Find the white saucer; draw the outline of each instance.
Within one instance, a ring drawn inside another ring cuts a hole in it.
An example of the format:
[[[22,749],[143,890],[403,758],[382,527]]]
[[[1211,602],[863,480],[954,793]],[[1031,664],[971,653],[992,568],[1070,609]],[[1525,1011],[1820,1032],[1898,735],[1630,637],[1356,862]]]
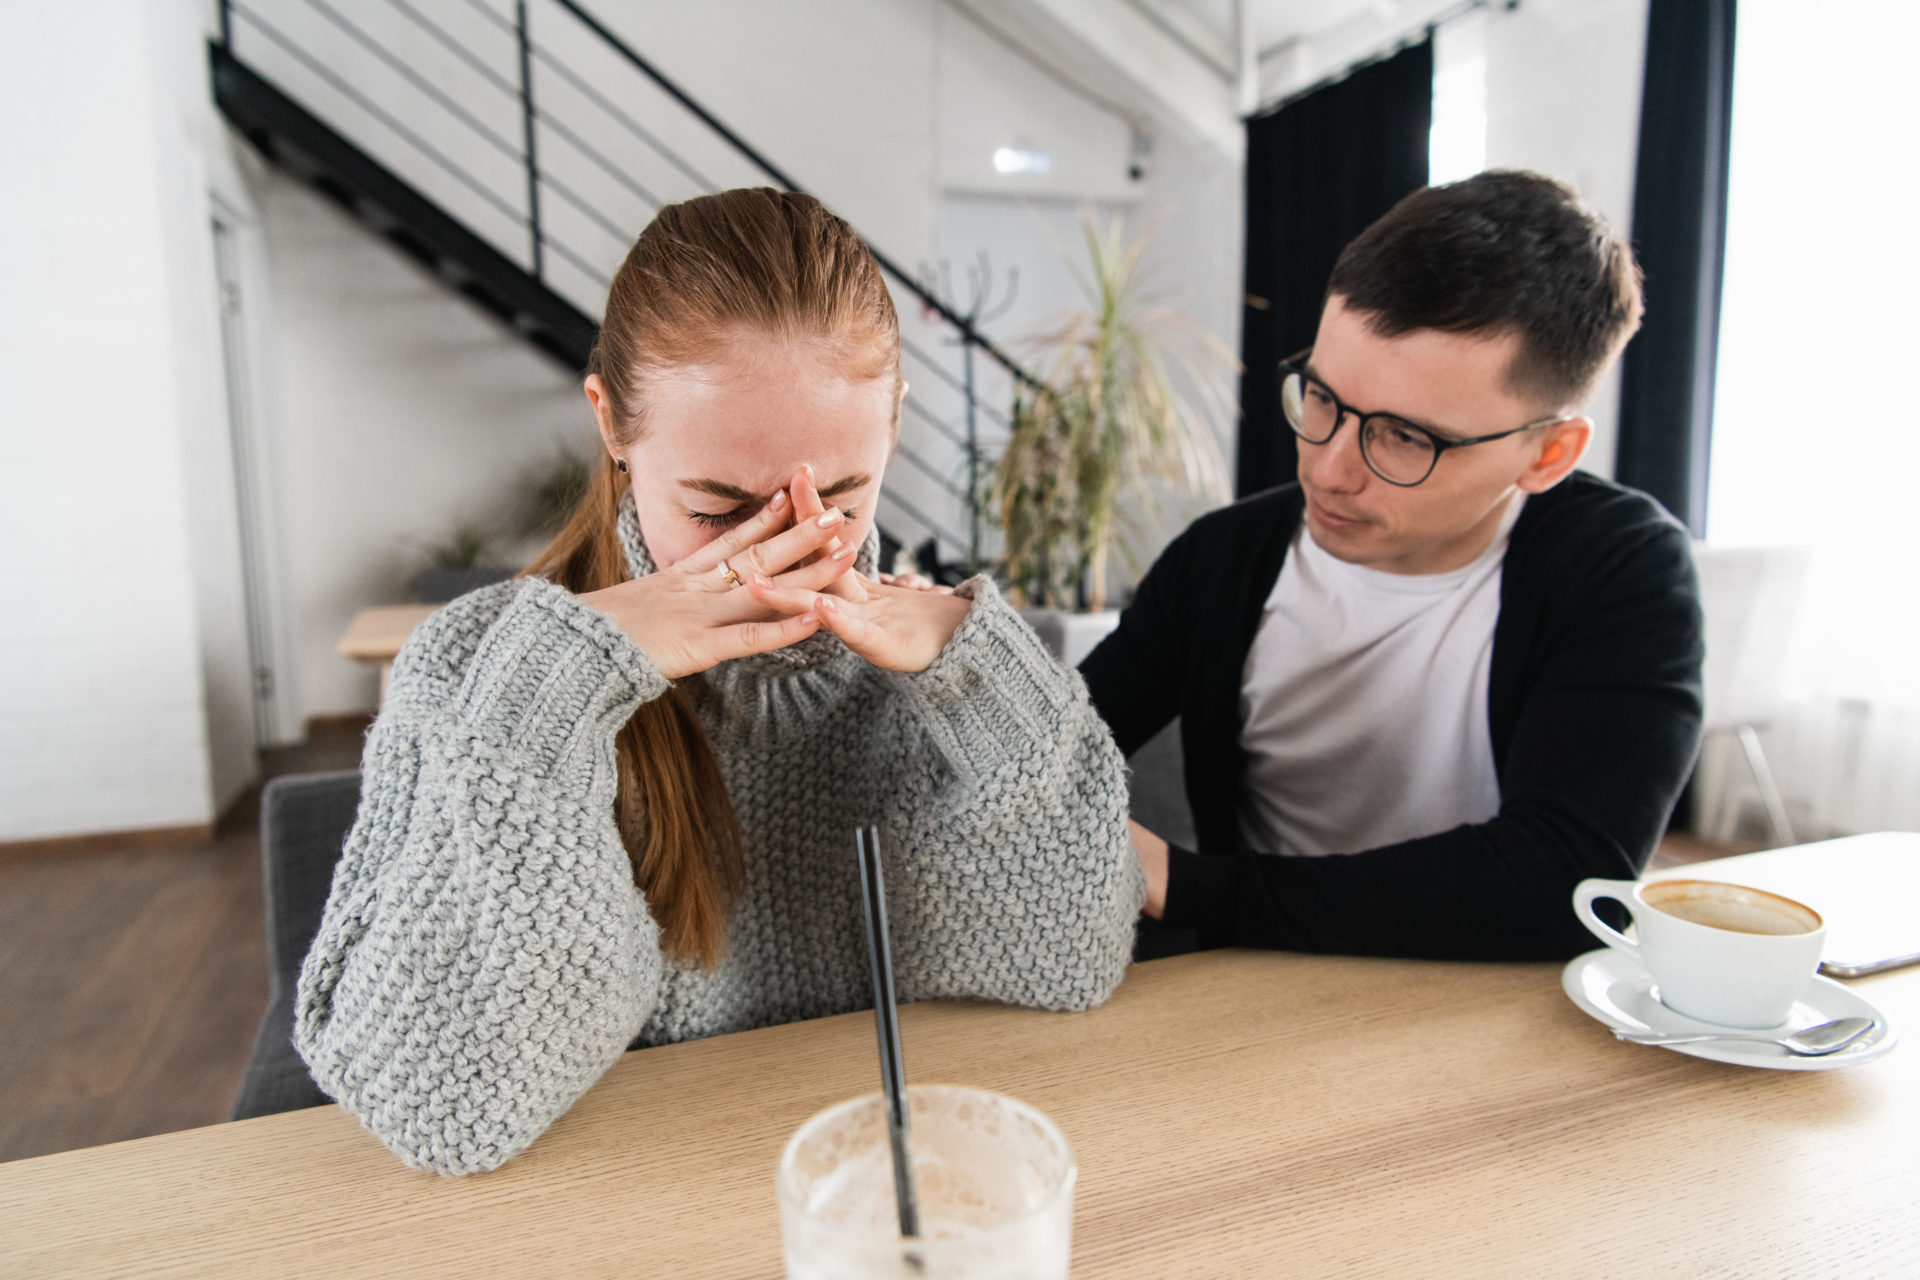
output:
[[[1650,976],[1636,960],[1615,948],[1602,948],[1574,958],[1563,971],[1562,986],[1572,1001],[1590,1016],[1619,1031],[1668,1035],[1709,1034],[1747,1035],[1788,1034],[1794,1030],[1841,1017],[1859,1016],[1877,1019],[1876,1027],[1854,1044],[1829,1056],[1802,1057],[1776,1045],[1732,1039],[1666,1046],[1675,1052],[1728,1064],[1784,1070],[1827,1070],[1850,1066],[1883,1056],[1894,1048],[1899,1037],[1885,1016],[1857,993],[1829,979],[1816,976],[1781,1027],[1758,1030],[1737,1029],[1697,1020],[1669,1009],[1658,1000]]]

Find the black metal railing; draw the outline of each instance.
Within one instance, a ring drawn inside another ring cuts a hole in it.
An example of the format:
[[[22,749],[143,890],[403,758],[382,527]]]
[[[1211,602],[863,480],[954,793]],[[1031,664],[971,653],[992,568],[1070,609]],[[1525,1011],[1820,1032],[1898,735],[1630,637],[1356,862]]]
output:
[[[624,246],[635,229],[609,216],[590,196],[541,163],[541,130],[580,154],[596,174],[652,211],[669,202],[565,118],[538,91],[545,76],[578,95],[700,193],[723,188],[619,100],[619,85],[597,85],[536,35],[527,0],[513,0],[511,17],[480,0],[459,2],[512,41],[512,76],[503,72],[412,0],[357,0],[363,11],[384,6],[517,107],[517,139],[481,118],[500,104],[471,103],[429,77],[330,0],[221,0],[220,48],[238,64],[247,65],[235,39],[256,36],[406,144],[525,237],[524,269],[539,285],[556,290],[551,269],[560,261],[602,296],[611,276],[594,265],[593,252],[570,239],[553,219],[558,207]],[[964,510],[964,529],[901,496],[892,485],[883,496],[895,514],[921,530],[938,560],[949,551],[974,570],[985,560],[981,487],[986,466],[981,425],[1010,430],[1010,415],[984,395],[975,355],[984,355],[1008,379],[1008,398],[1041,384],[965,316],[869,241],[868,246],[887,277],[948,334],[946,344],[960,349],[959,372],[903,333],[903,356],[914,366],[910,380],[926,373],[961,401],[955,418],[934,411],[925,396],[909,397],[906,410],[916,422],[961,453],[960,467],[942,466],[903,431],[897,457]],[[452,122],[474,143],[518,167],[524,190],[505,192],[385,107],[347,75],[327,65],[262,11],[276,5],[284,11],[305,7]],[[804,187],[575,0],[533,0],[568,18],[629,70],[691,117],[704,132],[775,185],[800,192]]]

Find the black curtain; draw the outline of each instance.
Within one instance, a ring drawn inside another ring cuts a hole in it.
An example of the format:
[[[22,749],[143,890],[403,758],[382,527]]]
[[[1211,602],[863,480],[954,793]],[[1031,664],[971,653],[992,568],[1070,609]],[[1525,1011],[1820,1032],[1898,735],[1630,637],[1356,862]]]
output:
[[[1707,479],[1724,253],[1736,0],[1652,0],[1649,10],[1632,238],[1645,278],[1647,317],[1625,354],[1615,478],[1651,494],[1699,537],[1704,536]]]
[[[1429,39],[1247,123],[1245,292],[1242,403],[1235,490],[1243,496],[1293,479],[1296,468],[1295,440],[1281,416],[1275,365],[1313,342],[1331,269],[1344,246],[1406,194],[1427,184],[1432,87],[1432,45]]]

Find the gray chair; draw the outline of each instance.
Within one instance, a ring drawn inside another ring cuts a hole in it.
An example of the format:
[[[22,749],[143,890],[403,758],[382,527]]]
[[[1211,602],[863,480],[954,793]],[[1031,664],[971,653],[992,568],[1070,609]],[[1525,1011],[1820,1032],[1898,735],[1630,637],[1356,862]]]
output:
[[[1144,826],[1176,846],[1193,849],[1196,843],[1193,820],[1186,792],[1179,720],[1174,721],[1135,751],[1128,761],[1130,773],[1130,815]],[[1135,961],[1157,959],[1191,952],[1199,946],[1199,937],[1194,930],[1170,929],[1143,915],[1137,925],[1134,956]]]
[[[291,1043],[295,989],[302,962],[316,936],[336,865],[357,810],[361,785],[358,770],[290,775],[269,781],[261,798],[261,835],[270,995],[230,1117],[237,1120],[328,1103]]]
[[[1142,825],[1176,846],[1192,849],[1196,843],[1193,820],[1187,797],[1184,773],[1184,756],[1180,739],[1180,722],[1177,718],[1134,752],[1127,762],[1130,772],[1130,814]]]

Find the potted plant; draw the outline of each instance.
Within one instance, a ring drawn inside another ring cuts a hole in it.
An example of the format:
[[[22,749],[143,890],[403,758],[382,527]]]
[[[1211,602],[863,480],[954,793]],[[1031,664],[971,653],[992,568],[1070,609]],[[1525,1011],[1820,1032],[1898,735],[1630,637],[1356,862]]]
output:
[[[505,507],[505,518],[492,524],[463,519],[452,526],[442,538],[423,547],[426,563],[413,580],[415,598],[422,603],[444,603],[475,589],[512,578],[517,570],[512,565],[526,562],[564,525],[588,487],[591,466],[580,452],[558,444],[552,455],[522,476]]]
[[[535,541],[530,555],[564,527],[587,492],[592,478],[592,467],[586,455],[557,442],[545,465],[537,467],[524,478],[519,503],[518,531],[521,537]]]
[[[440,539],[424,547],[426,564],[415,576],[412,584],[415,599],[421,603],[436,604],[445,603],[469,592],[505,580],[514,574],[512,568],[489,562],[494,553],[494,539],[491,533],[476,522],[463,520],[457,523]]]
[[[1102,229],[1084,217],[1085,264],[1071,263],[1090,303],[1089,309],[1065,314],[1034,342],[1047,356],[1040,385],[1017,392],[1009,441],[994,470],[989,492],[1003,537],[1002,579],[1034,625],[1064,659],[1074,663],[1113,626],[1117,614],[1106,610],[1109,562],[1116,546],[1138,573],[1137,541],[1155,507],[1152,481],[1159,480],[1218,501],[1228,497],[1226,471],[1211,423],[1228,408],[1218,388],[1219,375],[1235,366],[1223,344],[1141,292],[1141,262],[1151,234],[1126,239],[1118,218]],[[1179,368],[1206,403],[1199,407],[1175,386],[1172,368]]]

